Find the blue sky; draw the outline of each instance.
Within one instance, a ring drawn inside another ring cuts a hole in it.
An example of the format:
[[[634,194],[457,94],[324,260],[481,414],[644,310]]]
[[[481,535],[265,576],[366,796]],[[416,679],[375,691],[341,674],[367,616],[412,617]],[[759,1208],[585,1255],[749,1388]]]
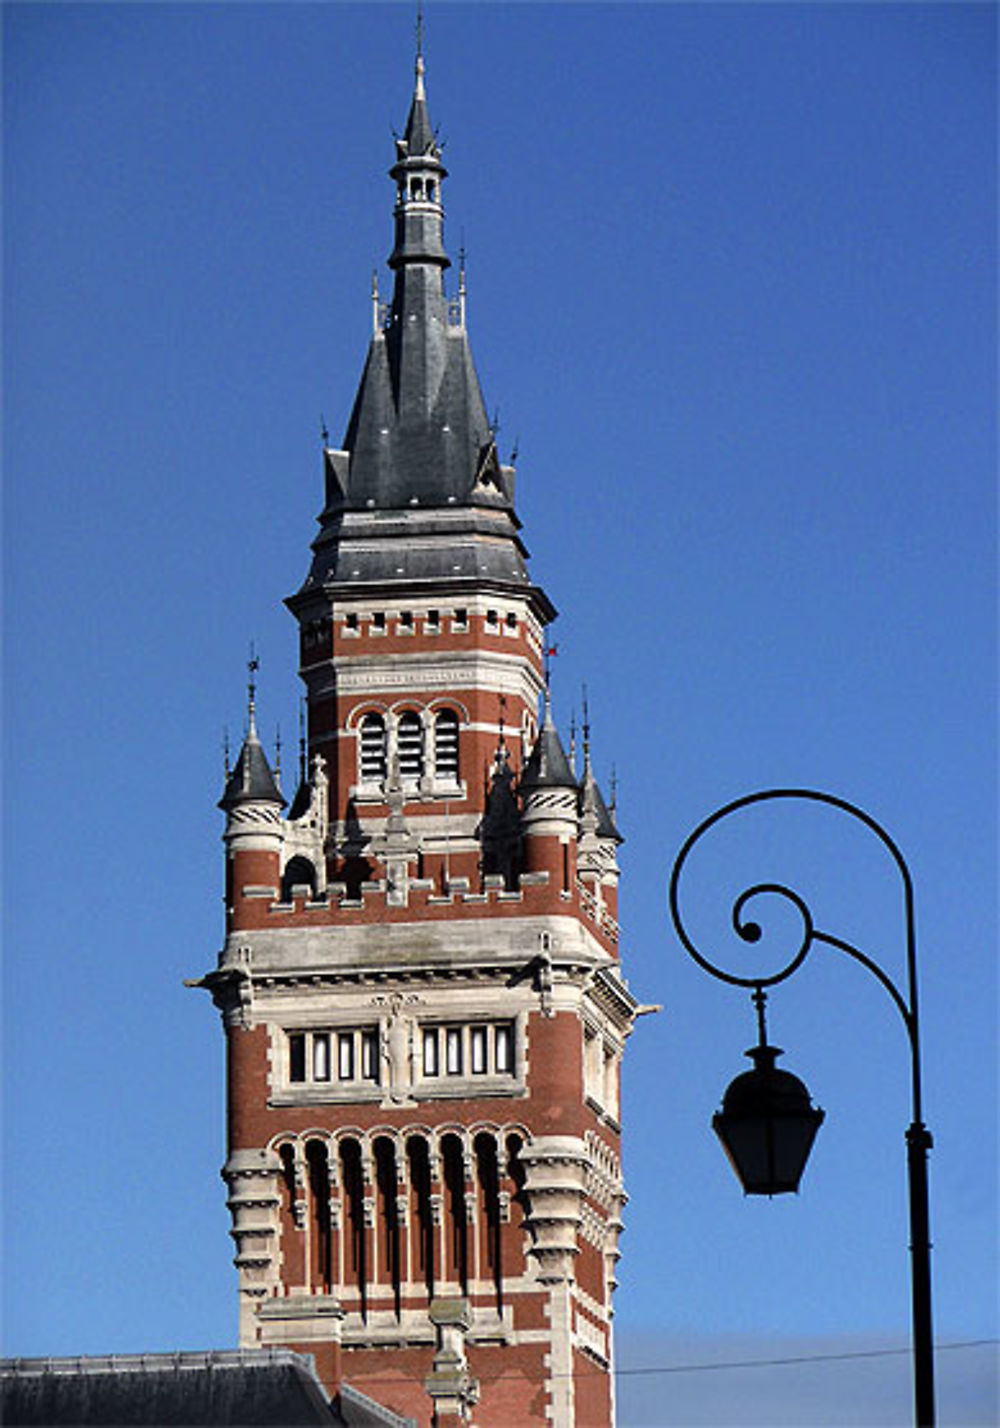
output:
[[[553,698],[564,732],[587,682],[599,777],[619,779],[625,967],[636,995],[665,1009],[637,1026],[625,1068],[628,1216],[617,1309],[620,1367],[633,1370],[905,1348],[909,1325],[903,1132],[909,1119],[905,1035],[885,992],[850,961],[822,948],[770,1002],[770,1032],[827,1113],[798,1198],[743,1200],[708,1125],[755,1032],[749,1000],[698,971],[667,925],[669,865],[687,834],[716,805],[767,784],[818,786],[862,804],[884,823],[909,857],[917,888],[938,1339],[948,1344],[996,1336],[997,1191],[995,602],[995,10],[987,5],[437,5],[428,6],[425,26],[430,110],[446,141],[448,246],[468,249],[470,337],[504,454],[518,442],[519,507],[536,577],[559,609]],[[412,76],[413,15],[408,5],[65,5],[4,7],[5,595],[5,1352],[43,1354],[231,1346],[237,1308],[224,1201],[221,1038],[207,999],[181,986],[212,964],[222,935],[221,732],[241,730],[246,646],[257,641],[263,731],[295,740],[295,629],[280,600],[300,584],[321,498],[320,414],[337,438],[346,424],[370,331],[369,279],[391,247],[391,126],[404,123]],[[623,1424],[905,1423],[911,1409],[903,1355],[774,1368],[622,1374]],[[902,974],[901,902],[891,866],[856,830],[790,816],[730,839],[718,875],[783,877],[808,892],[819,923]],[[943,1422],[984,1425],[997,1417],[995,1351],[953,1348],[938,1358]],[[729,908],[721,887],[699,892],[699,916]]]

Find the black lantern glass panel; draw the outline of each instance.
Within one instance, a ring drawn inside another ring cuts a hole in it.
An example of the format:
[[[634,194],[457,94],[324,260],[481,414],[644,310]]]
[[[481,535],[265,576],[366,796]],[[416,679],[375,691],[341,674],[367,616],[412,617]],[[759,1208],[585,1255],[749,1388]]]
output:
[[[796,1191],[824,1112],[812,1106],[807,1088],[796,1076],[776,1068],[775,1061],[781,1050],[762,1044],[748,1052],[755,1068],[736,1077],[725,1092],[722,1110],[714,1116],[712,1124],[741,1183],[746,1194],[772,1195]]]

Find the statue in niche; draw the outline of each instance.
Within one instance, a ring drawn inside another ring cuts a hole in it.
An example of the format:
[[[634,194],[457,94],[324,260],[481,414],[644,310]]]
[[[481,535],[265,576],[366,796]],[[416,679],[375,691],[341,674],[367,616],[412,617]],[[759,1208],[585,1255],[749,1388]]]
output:
[[[402,1101],[408,1098],[412,1084],[412,1055],[413,1019],[401,1013],[404,1001],[415,1001],[416,997],[404,998],[399,992],[388,997],[389,1015],[381,1030],[381,1053],[387,1076],[390,1098],[395,1101]]]

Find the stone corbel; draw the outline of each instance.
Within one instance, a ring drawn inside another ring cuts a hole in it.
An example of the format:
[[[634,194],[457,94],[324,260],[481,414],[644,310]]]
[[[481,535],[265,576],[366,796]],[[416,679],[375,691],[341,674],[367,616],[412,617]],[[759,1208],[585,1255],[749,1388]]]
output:
[[[437,1345],[431,1373],[425,1381],[425,1387],[434,1405],[433,1422],[442,1428],[469,1423],[472,1409],[479,1399],[479,1382],[470,1375],[466,1351],[466,1336],[471,1326],[472,1318],[468,1300],[459,1298],[451,1299],[437,1298],[431,1301],[428,1314],[437,1334]]]

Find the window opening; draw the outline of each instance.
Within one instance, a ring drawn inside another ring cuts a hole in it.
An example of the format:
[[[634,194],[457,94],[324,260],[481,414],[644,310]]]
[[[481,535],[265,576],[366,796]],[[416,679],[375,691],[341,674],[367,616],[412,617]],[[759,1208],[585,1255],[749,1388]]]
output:
[[[475,1026],[470,1029],[470,1064],[472,1073],[481,1075],[487,1073],[487,1028],[483,1026]]]
[[[434,730],[435,758],[434,762],[435,772],[438,779],[457,783],[459,775],[459,727],[457,714],[452,709],[443,709],[436,715]]]
[[[361,1069],[362,1079],[378,1082],[379,1057],[378,1034],[373,1031],[361,1032]]]
[[[326,1147],[320,1141],[308,1141],[306,1148],[306,1157],[312,1217],[311,1254],[310,1277],[314,1288],[329,1292],[332,1287],[331,1243],[330,1230],[328,1153]]]
[[[354,1036],[350,1033],[340,1033],[337,1038],[338,1050],[338,1077],[341,1081],[354,1079]]]
[[[449,1028],[446,1033],[446,1070],[449,1075],[462,1075],[462,1034],[460,1028]]]
[[[397,729],[397,745],[400,775],[404,780],[417,781],[423,773],[423,728],[419,715],[412,711],[406,711],[400,717]]]
[[[439,1042],[437,1028],[424,1030],[422,1039],[423,1053],[423,1076],[428,1077],[435,1077],[439,1075]]]
[[[514,1068],[513,1063],[513,1039],[512,1028],[508,1025],[499,1025],[494,1028],[495,1046],[495,1068],[498,1073],[512,1073]]]
[[[385,722],[382,715],[372,713],[365,715],[361,723],[360,736],[360,777],[362,783],[382,782],[386,776],[386,737]]]
[[[330,1037],[326,1034],[313,1034],[313,1080],[324,1082],[330,1080]]]
[[[294,1034],[289,1037],[289,1078],[292,1083],[302,1083],[306,1080],[305,1036],[301,1034]]]
[[[434,1232],[434,1222],[431,1192],[430,1157],[427,1143],[422,1137],[414,1136],[407,1141],[407,1152],[414,1209],[415,1231],[416,1269],[425,1286],[428,1298],[433,1298],[435,1289]]]

